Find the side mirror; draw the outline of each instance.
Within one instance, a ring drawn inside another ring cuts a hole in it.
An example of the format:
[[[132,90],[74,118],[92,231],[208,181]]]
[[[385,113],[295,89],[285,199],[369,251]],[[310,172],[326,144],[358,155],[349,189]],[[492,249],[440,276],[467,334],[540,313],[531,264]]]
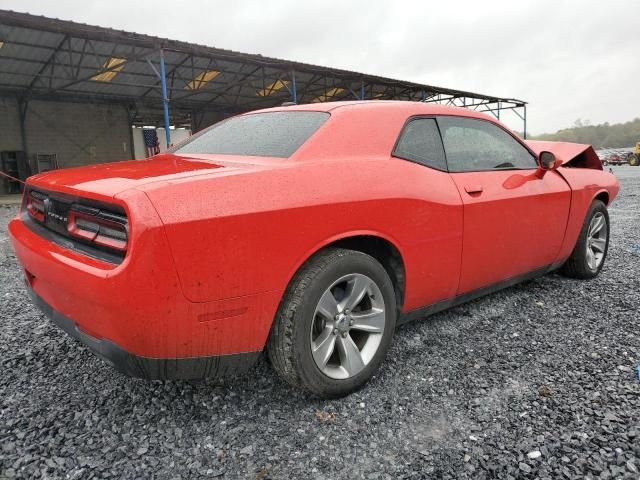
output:
[[[539,156],[539,166],[536,174],[538,178],[542,178],[547,171],[554,170],[556,167],[556,159],[555,155],[551,152],[547,151],[542,151]]]

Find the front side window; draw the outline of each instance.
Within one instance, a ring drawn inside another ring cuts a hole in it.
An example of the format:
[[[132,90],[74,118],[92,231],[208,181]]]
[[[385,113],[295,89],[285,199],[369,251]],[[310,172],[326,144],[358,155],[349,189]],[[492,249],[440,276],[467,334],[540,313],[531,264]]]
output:
[[[288,158],[329,118],[329,114],[325,112],[291,111],[289,112],[267,112],[237,116],[221,122],[217,124],[178,147],[173,153],[180,154],[216,154]]]
[[[443,147],[435,120],[431,118],[417,118],[409,122],[402,131],[394,152],[395,156],[416,162],[426,166],[442,170],[446,170],[446,165]]]
[[[442,135],[449,171],[454,172],[508,169],[537,169],[537,162],[534,156],[522,145],[507,132],[495,125],[487,121],[467,118],[442,116],[438,118],[438,124]]]

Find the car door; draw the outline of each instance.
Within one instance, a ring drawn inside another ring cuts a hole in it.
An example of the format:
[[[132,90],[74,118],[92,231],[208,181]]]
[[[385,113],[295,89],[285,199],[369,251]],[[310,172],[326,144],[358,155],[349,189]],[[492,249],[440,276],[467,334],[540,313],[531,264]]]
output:
[[[437,118],[446,154],[448,169],[462,199],[464,211],[463,231],[463,247],[458,295],[507,280],[554,263],[561,247],[568,219],[570,200],[570,188],[557,172],[549,171],[541,178],[536,174],[537,158],[509,132],[489,121],[464,117],[444,116]]]
[[[401,178],[407,183],[407,196],[414,198],[416,207],[406,215],[405,221],[410,240],[405,243],[404,251],[406,266],[406,292],[405,305],[415,308],[455,297],[460,276],[460,261],[462,249],[463,207],[456,187],[447,171],[444,151],[436,121],[433,117],[418,116],[408,119],[399,137],[393,152],[394,157],[407,161],[402,167],[397,169]]]

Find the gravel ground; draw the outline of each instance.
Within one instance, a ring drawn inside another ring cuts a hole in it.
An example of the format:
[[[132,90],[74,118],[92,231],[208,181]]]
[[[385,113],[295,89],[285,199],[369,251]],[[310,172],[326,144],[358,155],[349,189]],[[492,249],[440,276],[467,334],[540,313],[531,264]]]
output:
[[[399,478],[640,478],[640,385],[634,371],[640,360],[640,284],[640,168],[617,167],[623,190],[611,209],[612,239],[608,260],[601,275],[591,282],[572,281],[553,274],[462,306],[400,329],[383,369],[364,390],[345,399],[327,402],[306,398],[281,382],[263,361],[247,376],[219,382],[185,383],[146,382],[119,375],[58,330],[29,301],[21,285],[21,274],[6,237],[6,225],[16,207],[0,209],[0,477],[57,478],[340,478],[392,479]]]

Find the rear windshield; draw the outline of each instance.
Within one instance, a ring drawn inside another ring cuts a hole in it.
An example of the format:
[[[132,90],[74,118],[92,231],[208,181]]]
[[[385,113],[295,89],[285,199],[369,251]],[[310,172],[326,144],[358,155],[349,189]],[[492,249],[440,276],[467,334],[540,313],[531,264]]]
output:
[[[286,158],[290,156],[328,119],[329,114],[325,112],[292,111],[290,112],[270,112],[251,114],[234,117],[217,124],[178,147],[173,153],[180,154],[219,154],[276,157]]]

